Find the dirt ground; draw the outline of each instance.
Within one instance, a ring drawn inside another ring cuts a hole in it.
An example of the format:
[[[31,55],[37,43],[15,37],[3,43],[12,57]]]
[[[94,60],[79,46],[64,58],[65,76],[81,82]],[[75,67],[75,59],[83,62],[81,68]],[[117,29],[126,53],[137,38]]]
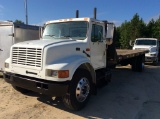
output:
[[[160,66],[145,65],[145,71],[142,73],[132,72],[129,68],[129,66],[125,67],[117,67],[116,69],[112,70],[113,74],[111,83],[109,83],[106,87],[98,89],[98,93],[97,96],[92,96],[89,102],[85,108],[80,111],[71,111],[64,107],[64,105],[59,101],[33,92],[26,95],[20,93],[16,91],[0,77],[0,119],[81,119],[85,118],[94,119],[160,119]]]

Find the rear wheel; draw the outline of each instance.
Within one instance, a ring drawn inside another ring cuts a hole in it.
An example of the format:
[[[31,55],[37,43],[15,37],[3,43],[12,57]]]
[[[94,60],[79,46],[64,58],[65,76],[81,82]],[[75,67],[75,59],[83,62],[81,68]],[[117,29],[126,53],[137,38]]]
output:
[[[63,102],[66,107],[72,110],[79,110],[83,108],[87,103],[90,97],[91,89],[91,81],[90,83],[91,78],[88,71],[83,69],[78,69],[75,73],[72,80],[70,85],[68,94],[65,94],[67,95],[63,97]]]
[[[132,70],[138,72],[142,72],[144,69],[144,56],[143,55],[141,56],[136,57],[133,59],[132,66]]]
[[[137,57],[135,57],[132,62],[132,66],[131,64],[132,68],[132,71],[136,71],[137,63]]]
[[[138,60],[137,65],[137,70],[138,72],[142,72],[144,69],[144,63],[143,58],[144,57],[140,56],[136,58],[138,59],[137,62]]]

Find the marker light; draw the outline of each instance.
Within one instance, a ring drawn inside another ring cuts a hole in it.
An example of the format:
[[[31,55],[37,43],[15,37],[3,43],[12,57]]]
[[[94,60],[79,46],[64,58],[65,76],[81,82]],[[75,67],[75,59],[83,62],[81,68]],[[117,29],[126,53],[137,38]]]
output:
[[[5,68],[9,68],[9,63],[4,62],[6,63],[4,64]]]

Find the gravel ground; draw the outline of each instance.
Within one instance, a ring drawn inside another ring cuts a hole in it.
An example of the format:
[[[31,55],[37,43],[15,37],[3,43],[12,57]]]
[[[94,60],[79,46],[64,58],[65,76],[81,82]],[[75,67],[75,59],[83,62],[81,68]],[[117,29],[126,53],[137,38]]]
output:
[[[93,119],[160,119],[160,65],[156,66],[149,65],[145,65],[145,69],[143,73],[132,72],[129,66],[123,67],[118,67],[111,72],[113,72],[112,77],[112,81],[105,87],[98,89],[98,93],[96,96],[92,96],[88,104],[85,108],[80,111],[71,111],[64,107],[61,101],[54,98],[50,98],[33,92],[26,95],[20,93],[14,90],[11,85],[7,83],[0,77],[0,119],[82,119],[86,118]]]

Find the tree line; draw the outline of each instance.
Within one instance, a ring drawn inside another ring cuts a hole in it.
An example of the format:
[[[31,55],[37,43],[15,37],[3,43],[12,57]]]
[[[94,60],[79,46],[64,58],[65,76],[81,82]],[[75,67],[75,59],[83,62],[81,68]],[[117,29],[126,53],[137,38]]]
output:
[[[159,18],[156,20],[152,19],[147,23],[144,22],[142,18],[140,18],[140,16],[136,13],[130,21],[124,21],[121,25],[121,26],[115,28],[114,37],[115,42],[116,40],[116,47],[124,49],[128,49],[132,47],[129,44],[130,40],[135,40],[137,38],[156,38],[160,39],[160,15]]]

